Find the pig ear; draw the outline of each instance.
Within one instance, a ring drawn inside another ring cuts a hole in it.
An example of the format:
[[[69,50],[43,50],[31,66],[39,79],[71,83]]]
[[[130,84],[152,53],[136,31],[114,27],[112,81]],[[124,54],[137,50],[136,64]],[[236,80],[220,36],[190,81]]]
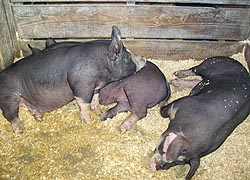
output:
[[[119,28],[115,26],[112,27],[111,40],[112,38],[111,43],[109,47],[109,56],[111,59],[112,60],[116,60],[122,53],[123,48],[123,44],[121,40],[121,34]]]
[[[54,39],[50,37],[50,39],[49,37],[46,41],[45,47],[48,48],[56,44],[57,43]]]
[[[28,46],[30,49],[32,53],[32,55],[38,54],[38,53],[42,51],[43,50],[41,50],[37,48],[32,47],[29,43]]]
[[[190,146],[189,143],[183,136],[179,135],[178,136],[174,138],[174,139],[170,144],[167,149],[166,158],[169,161],[173,161],[177,159],[181,152],[185,150]]]

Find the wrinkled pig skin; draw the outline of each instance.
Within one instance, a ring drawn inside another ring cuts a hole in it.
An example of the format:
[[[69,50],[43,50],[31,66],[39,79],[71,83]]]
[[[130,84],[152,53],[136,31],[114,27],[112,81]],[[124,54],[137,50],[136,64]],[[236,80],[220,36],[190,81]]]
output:
[[[177,77],[184,77],[192,75],[197,75],[202,77],[202,81],[194,87],[189,95],[176,100],[169,104],[161,108],[161,115],[166,118],[168,117],[170,121],[168,128],[162,135],[159,144],[155,149],[155,153],[150,162],[151,168],[155,170],[168,169],[173,166],[188,164],[190,165],[190,169],[186,177],[186,180],[190,180],[198,168],[200,163],[200,158],[218,149],[239,124],[244,121],[249,114],[250,110],[250,79],[247,70],[238,62],[230,58],[224,57],[213,57],[205,60],[199,65],[188,70],[183,70],[175,73]]]
[[[116,103],[116,106],[110,109],[102,115],[101,119],[104,120],[114,117],[117,113],[121,112],[130,111],[131,115],[123,122],[120,128],[122,133],[125,133],[129,129],[140,119],[146,116],[147,112],[147,108],[150,108],[156,105],[162,101],[168,99],[170,92],[169,86],[164,75],[156,65],[148,61],[147,61],[145,66],[139,71],[134,74],[119,81],[111,83],[100,90],[100,104],[105,105]]]
[[[111,40],[99,40],[68,45],[58,46],[55,44],[50,45],[40,52],[26,57],[16,62],[0,72],[0,107],[4,116],[12,125],[14,132],[19,133],[23,132],[24,127],[18,116],[19,106],[23,106],[30,110],[37,120],[41,120],[44,113],[58,108],[68,103],[75,98],[80,108],[80,113],[81,121],[90,122],[89,109],[89,104],[93,96],[95,89],[98,89],[113,81],[115,81],[132,74],[136,71],[136,64],[129,53],[123,45],[121,38],[120,30],[113,25],[112,30]]]

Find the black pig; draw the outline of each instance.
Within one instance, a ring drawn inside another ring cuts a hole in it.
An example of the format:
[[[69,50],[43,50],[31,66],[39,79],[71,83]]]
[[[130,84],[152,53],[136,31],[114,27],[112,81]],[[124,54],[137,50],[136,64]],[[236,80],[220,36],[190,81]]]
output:
[[[34,55],[28,56],[4,69],[0,74],[0,108],[2,109],[3,115],[12,125],[12,129],[17,133],[23,133],[23,125],[18,116],[19,105],[26,107],[35,115],[36,119],[41,120],[43,114],[58,108],[66,104],[75,98],[80,108],[80,115],[81,121],[90,122],[89,109],[89,104],[93,96],[95,89],[98,89],[113,81],[115,81],[134,73],[139,65],[138,59],[133,59],[130,52],[127,51],[121,40],[120,30],[115,25],[112,29],[112,40],[101,40],[79,43],[50,49],[50,48],[44,50]]]
[[[147,60],[146,66],[136,73],[123,79],[119,81],[114,82],[106,86],[100,90],[100,104],[107,105],[113,103],[117,103],[117,105],[106,112],[102,115],[101,119],[104,120],[114,117],[117,113],[127,111],[132,111],[131,115],[123,122],[120,128],[122,133],[124,133],[129,129],[140,119],[146,116],[147,112],[147,108],[152,107],[169,97],[170,91],[169,86],[164,75],[156,65],[148,61]]]
[[[244,121],[249,114],[250,110],[250,81],[248,72],[240,63],[230,58],[224,57],[213,57],[207,59],[199,65],[188,70],[180,71],[176,73],[176,77],[184,77],[192,75],[197,75],[202,77],[202,81],[193,88],[189,96],[186,96],[174,101],[167,105],[162,107],[161,114],[164,118],[170,117],[170,123],[167,129],[162,135],[159,144],[155,149],[155,153],[150,162],[151,168],[155,170],[168,169],[173,166],[188,164],[190,165],[190,169],[186,177],[186,180],[190,180],[198,168],[200,163],[200,158],[218,149],[239,124]]]

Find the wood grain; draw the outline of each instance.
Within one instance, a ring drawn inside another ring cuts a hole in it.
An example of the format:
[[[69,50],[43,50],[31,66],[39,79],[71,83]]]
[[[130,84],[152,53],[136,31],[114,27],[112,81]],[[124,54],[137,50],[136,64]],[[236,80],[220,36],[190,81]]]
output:
[[[248,33],[248,29],[250,25],[250,10],[238,8],[217,8],[183,7],[171,6],[134,6],[118,5],[114,6],[104,5],[89,6],[85,5],[61,5],[43,6],[39,5],[33,6],[26,6],[14,5],[13,11],[20,38],[28,39],[33,38],[46,38],[50,37],[59,38],[100,38],[102,37],[109,38],[112,25],[120,27],[123,37],[130,38],[147,38],[188,39],[208,39],[231,40],[243,40],[247,38]]]
[[[5,9],[3,0],[0,0],[0,23],[1,21],[0,30],[0,65],[0,69],[4,69],[7,66],[13,62],[14,58],[13,50],[13,46],[12,42],[9,28],[7,20],[7,17]]]
[[[133,2],[150,3],[186,3],[193,4],[191,3],[209,4],[216,4],[239,5],[250,5],[250,4],[249,0],[211,0],[136,0],[132,1],[129,2]],[[66,0],[69,2],[84,2],[88,3],[99,2],[127,2],[130,0],[121,0],[117,1],[111,0]],[[11,0],[11,2],[65,2],[65,0]]]
[[[136,54],[143,56],[147,58],[152,58],[160,60],[175,60],[192,59],[201,60],[213,56],[231,56],[231,55],[242,51],[243,45],[237,42],[219,42],[213,41],[192,41],[170,40],[123,40],[125,47],[127,48]],[[35,41],[31,40],[31,41],[20,42],[25,56],[26,55],[30,54],[30,50],[28,49],[27,42],[33,46],[38,48],[43,49],[45,45],[45,41],[37,40]]]

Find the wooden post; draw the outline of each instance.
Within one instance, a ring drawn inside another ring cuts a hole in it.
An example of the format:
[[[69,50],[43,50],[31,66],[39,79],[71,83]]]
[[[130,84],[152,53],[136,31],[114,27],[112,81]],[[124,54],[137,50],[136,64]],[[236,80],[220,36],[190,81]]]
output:
[[[9,17],[12,16],[10,5],[10,1],[8,0],[0,0],[0,23],[1,21],[0,28],[0,69],[3,69],[9,65],[14,61],[14,57],[20,55],[19,49],[17,44],[17,40],[14,28],[13,18]]]

